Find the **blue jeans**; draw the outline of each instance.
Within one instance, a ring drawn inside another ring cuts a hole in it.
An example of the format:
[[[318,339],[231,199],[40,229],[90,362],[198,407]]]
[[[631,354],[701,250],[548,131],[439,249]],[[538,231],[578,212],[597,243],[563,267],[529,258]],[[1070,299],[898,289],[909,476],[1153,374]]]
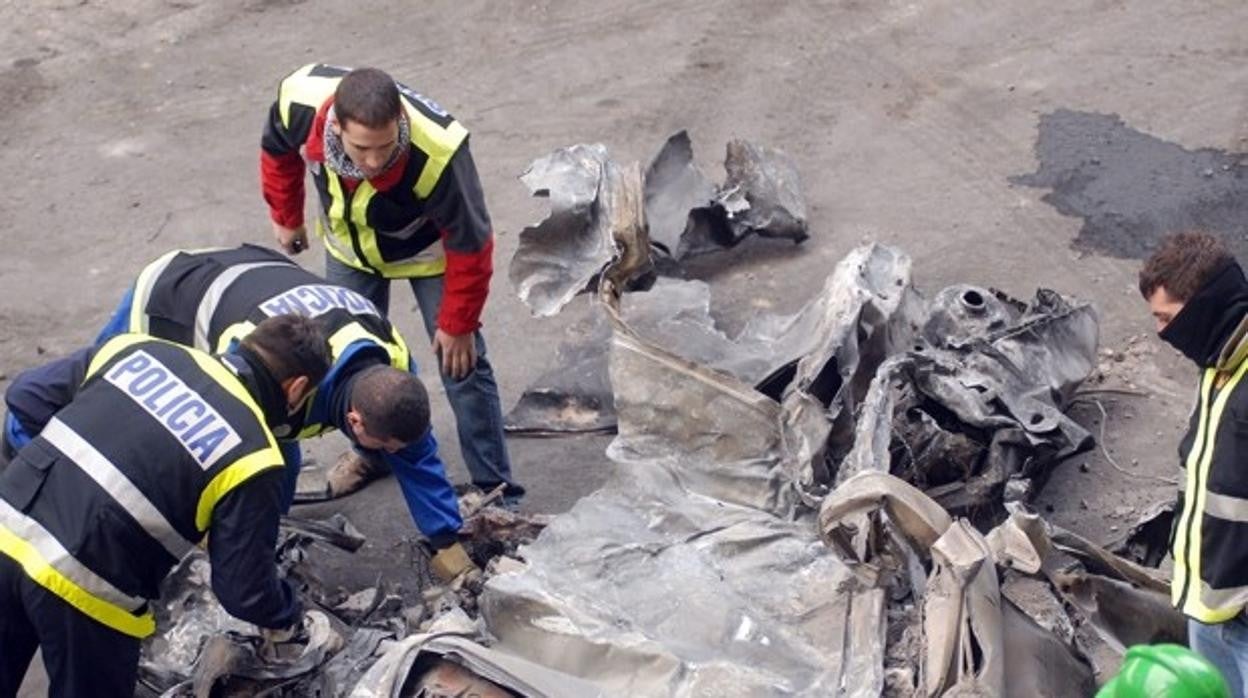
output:
[[[1188,618],[1189,648],[1215,665],[1225,678],[1234,698],[1244,698],[1248,690],[1244,680],[1248,677],[1248,620],[1243,613],[1231,620],[1220,624],[1207,625]]]
[[[479,331],[474,334],[478,358],[476,368],[462,380],[455,380],[437,368],[455,416],[462,455],[473,484],[488,491],[506,482],[505,495],[509,501],[516,502],[525,491],[512,479],[509,457],[505,445],[500,397],[492,368],[487,358],[484,339]],[[382,313],[388,315],[390,279],[351,268],[326,254],[326,277],[329,282],[349,288],[370,299]],[[436,322],[443,294],[443,278],[439,276],[408,279],[419,308],[427,334],[432,339],[437,328]]]

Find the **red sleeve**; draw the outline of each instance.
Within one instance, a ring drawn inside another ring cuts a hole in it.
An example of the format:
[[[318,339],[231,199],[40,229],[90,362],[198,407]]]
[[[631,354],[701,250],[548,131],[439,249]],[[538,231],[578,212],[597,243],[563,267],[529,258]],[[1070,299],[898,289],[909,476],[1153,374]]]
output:
[[[263,196],[270,209],[270,217],[274,222],[287,228],[297,228],[303,224],[304,192],[304,161],[297,151],[276,155],[261,149],[260,174]]]
[[[493,269],[492,262],[493,240],[492,235],[479,250],[474,252],[457,252],[446,248],[446,270],[444,278],[444,291],[438,319],[438,327],[448,334],[455,335],[469,334],[480,328],[480,317],[487,297]]]

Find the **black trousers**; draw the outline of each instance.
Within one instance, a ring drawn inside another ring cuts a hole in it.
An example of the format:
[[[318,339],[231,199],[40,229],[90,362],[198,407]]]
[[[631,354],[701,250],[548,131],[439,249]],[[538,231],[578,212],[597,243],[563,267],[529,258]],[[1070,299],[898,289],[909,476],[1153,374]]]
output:
[[[36,650],[40,647],[50,681],[49,695],[56,697],[130,697],[134,696],[140,650],[140,641],[97,622],[29,579],[19,565],[7,556],[0,554],[0,698],[13,698],[20,686]]]

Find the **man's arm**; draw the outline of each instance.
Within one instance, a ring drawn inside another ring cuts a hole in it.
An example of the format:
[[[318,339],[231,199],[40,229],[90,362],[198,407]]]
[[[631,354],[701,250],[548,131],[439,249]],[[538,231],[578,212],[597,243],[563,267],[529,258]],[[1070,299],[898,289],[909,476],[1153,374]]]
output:
[[[442,549],[456,542],[458,532],[462,526],[457,497],[446,475],[446,469],[438,454],[437,445],[431,430],[424,437],[393,454],[383,453],[383,457],[396,475],[410,512],[418,528],[436,549]]]
[[[424,437],[393,454],[361,448],[347,419],[353,380],[369,367],[388,365],[389,356],[380,345],[369,343],[355,346],[338,358],[338,362],[349,362],[337,372],[335,380],[329,386],[323,383],[317,390],[328,392],[324,419],[348,438],[354,448],[370,456],[383,459],[396,474],[412,516],[419,530],[438,548],[452,544],[462,524],[458,509],[458,500],[446,474],[446,469],[438,454],[437,443],[430,430]]]
[[[304,225],[303,213],[305,196],[304,187],[304,162],[299,150],[311,131],[314,113],[306,107],[292,107],[289,111],[289,124],[283,121],[279,104],[276,100],[270,108],[261,141],[260,175],[262,194],[269,207],[271,219],[280,242],[287,252],[299,252],[294,247],[294,238],[305,238],[301,233]],[[283,230],[291,240],[283,239]]]
[[[453,336],[469,335],[479,328],[481,314],[488,294],[492,268],[493,239],[490,219],[478,174],[466,140],[452,157],[425,205],[425,212],[440,228],[446,255],[446,272],[444,280],[444,293],[438,319],[438,329]]]
[[[224,609],[233,616],[262,628],[277,629],[288,628],[300,618],[301,605],[290,586],[278,577],[275,556],[282,497],[283,470],[274,468],[256,475],[227,494],[215,507],[208,537],[208,549],[212,572],[212,589]]]
[[[81,386],[94,353],[94,348],[84,348],[66,357],[23,372],[16,377],[5,393],[5,402],[10,415],[15,419],[28,438],[37,436],[57,412],[71,401]],[[19,448],[24,444],[14,443],[13,448]]]

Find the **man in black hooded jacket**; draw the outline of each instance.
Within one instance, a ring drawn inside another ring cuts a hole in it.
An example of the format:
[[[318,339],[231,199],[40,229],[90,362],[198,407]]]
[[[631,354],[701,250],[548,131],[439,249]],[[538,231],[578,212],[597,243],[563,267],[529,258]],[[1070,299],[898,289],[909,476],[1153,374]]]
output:
[[[1240,266],[1219,239],[1203,232],[1187,232],[1167,237],[1139,273],[1139,288],[1155,319],[1160,337],[1198,365],[1202,375],[1188,429],[1179,446],[1180,464],[1183,469],[1170,548],[1175,562],[1171,588],[1172,604],[1188,617],[1190,646],[1220,668],[1235,696],[1244,696],[1248,669],[1248,622],[1243,613],[1248,600],[1248,432],[1248,340],[1248,283]]]

